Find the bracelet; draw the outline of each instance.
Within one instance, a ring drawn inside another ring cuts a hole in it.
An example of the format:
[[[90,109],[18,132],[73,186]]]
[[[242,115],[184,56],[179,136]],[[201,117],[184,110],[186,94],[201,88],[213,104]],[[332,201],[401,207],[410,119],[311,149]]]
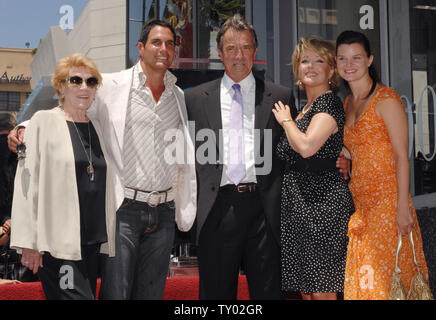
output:
[[[283,126],[285,122],[294,121],[290,118],[285,118],[287,119],[282,120],[281,125]]]

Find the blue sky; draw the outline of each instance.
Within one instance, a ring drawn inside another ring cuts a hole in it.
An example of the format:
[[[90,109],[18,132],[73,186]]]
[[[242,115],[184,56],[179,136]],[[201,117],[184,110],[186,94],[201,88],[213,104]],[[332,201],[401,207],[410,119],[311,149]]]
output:
[[[75,22],[89,0],[0,0],[0,47],[8,47],[25,48],[26,42],[30,42],[30,48],[37,48],[40,40],[43,39],[51,26],[59,25],[61,19],[64,14],[59,13],[60,9],[63,5],[70,5],[74,10],[74,20]]]

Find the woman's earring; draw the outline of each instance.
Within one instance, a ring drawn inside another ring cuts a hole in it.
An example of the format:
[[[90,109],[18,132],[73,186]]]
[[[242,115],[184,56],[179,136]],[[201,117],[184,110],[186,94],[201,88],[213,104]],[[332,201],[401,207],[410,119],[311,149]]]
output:
[[[304,86],[302,82],[300,81],[302,80],[297,80],[297,82],[296,83],[301,90],[304,90]]]

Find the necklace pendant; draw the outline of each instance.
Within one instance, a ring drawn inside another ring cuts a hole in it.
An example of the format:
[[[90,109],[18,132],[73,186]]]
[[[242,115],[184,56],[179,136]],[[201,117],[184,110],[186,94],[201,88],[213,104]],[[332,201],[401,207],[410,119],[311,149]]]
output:
[[[94,171],[94,169],[91,163],[87,168],[87,172],[89,176],[90,181],[92,181],[93,182],[95,178]]]

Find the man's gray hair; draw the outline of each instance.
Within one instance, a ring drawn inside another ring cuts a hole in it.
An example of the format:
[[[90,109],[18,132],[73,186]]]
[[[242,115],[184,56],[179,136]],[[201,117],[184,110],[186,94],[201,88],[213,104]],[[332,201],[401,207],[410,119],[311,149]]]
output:
[[[235,15],[225,21],[225,22],[221,27],[217,35],[216,39],[218,48],[221,50],[223,49],[222,37],[227,30],[232,29],[236,31],[241,31],[248,30],[252,34],[254,41],[254,48],[256,49],[258,46],[258,42],[256,33],[254,27],[250,24],[239,14],[235,14]]]

